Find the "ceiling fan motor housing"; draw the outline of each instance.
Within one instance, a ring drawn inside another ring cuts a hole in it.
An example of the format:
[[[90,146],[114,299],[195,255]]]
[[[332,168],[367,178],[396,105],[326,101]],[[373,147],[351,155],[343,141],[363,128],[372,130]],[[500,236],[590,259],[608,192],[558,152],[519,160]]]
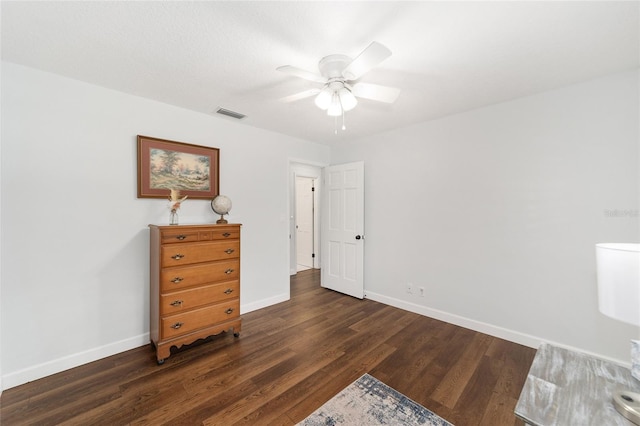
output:
[[[351,58],[345,55],[334,54],[325,57],[321,59],[318,66],[320,72],[322,76],[328,79],[333,79],[346,80],[345,76],[342,74],[345,68],[352,62]]]

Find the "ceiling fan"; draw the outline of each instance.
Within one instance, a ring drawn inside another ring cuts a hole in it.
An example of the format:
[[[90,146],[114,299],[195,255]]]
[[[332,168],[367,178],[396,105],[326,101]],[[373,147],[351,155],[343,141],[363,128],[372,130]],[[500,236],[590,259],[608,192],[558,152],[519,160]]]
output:
[[[324,110],[331,116],[344,116],[344,112],[353,109],[357,103],[357,97],[387,103],[393,103],[398,98],[400,90],[396,88],[362,82],[358,81],[362,76],[391,55],[391,50],[379,43],[374,41],[367,47],[354,59],[344,55],[336,54],[330,55],[321,59],[318,66],[320,74],[313,73],[290,65],[281,66],[276,69],[286,74],[323,84],[322,88],[311,89],[281,99],[287,102],[294,101],[316,95],[315,102],[318,107]]]

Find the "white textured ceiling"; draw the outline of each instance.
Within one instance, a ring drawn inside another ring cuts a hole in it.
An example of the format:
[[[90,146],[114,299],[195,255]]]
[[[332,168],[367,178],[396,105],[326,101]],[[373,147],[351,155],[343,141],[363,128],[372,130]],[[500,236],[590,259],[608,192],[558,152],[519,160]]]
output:
[[[329,145],[595,78],[605,74],[639,67],[639,1],[611,2],[480,2],[188,2],[22,2],[1,1],[2,59],[227,119],[214,113],[219,106],[248,115],[241,123]],[[312,98],[284,104],[281,98],[319,85],[276,72],[277,66],[290,65],[316,72],[319,58],[336,52],[354,57],[374,39],[391,49],[393,55],[361,79],[365,82],[398,87],[403,91],[393,106],[364,100],[346,115],[347,129],[334,136],[334,121],[314,105]]]

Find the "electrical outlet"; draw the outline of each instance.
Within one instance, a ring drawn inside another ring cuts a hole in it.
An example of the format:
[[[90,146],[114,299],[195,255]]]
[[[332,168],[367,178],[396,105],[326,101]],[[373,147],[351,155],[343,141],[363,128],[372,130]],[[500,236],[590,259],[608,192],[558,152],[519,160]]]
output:
[[[425,293],[425,291],[424,287],[420,287],[419,289],[419,293],[420,297],[424,297]]]
[[[411,283],[407,283],[406,288],[407,293],[412,294],[413,294],[413,285]]]

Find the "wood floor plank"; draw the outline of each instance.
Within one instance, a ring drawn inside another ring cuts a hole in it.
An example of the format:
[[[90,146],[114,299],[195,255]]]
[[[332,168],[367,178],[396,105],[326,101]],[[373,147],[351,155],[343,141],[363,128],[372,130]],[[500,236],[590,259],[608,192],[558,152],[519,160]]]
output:
[[[500,393],[505,394],[516,400],[519,398],[522,388],[521,384],[526,380],[528,372],[519,367],[522,365],[531,365],[535,353],[531,349],[524,346],[511,343],[501,339],[494,339],[494,342],[487,352],[487,355],[493,358],[504,360],[503,370],[500,375],[496,387],[496,391]]]
[[[493,395],[493,391],[498,380],[498,376],[502,369],[503,361],[483,355],[478,363],[474,373],[467,383],[462,394],[454,407],[454,414],[451,418],[451,422],[459,424],[469,424],[472,422],[479,424],[485,413],[491,407],[495,408],[495,406],[490,406],[490,402]]]
[[[448,407],[454,407],[480,363],[483,359],[483,355],[490,345],[492,337],[481,334],[475,334],[470,341],[458,361],[449,368],[445,376],[443,377],[442,382],[430,396],[431,399],[435,400]]]
[[[371,374],[388,385],[396,389],[401,388],[410,393],[427,395],[428,393],[421,385],[427,382],[415,379],[425,377],[431,363],[445,345],[429,333],[424,333],[425,325],[424,321],[417,321],[409,325],[407,331],[418,338],[407,341],[405,336],[401,342],[397,343],[395,339],[390,339],[390,343],[399,349],[393,355],[386,359],[382,363],[372,370]],[[402,365],[404,374],[397,374],[397,367]]]
[[[288,416],[297,422],[301,421],[344,388],[344,383],[350,384],[360,377],[364,374],[371,371],[372,369],[396,350],[393,346],[382,344],[367,352],[358,354],[353,352],[348,354],[318,372],[318,379],[311,378],[314,386],[306,392],[306,398],[287,411]]]
[[[243,325],[240,338],[225,333],[202,340],[181,349],[172,349],[172,354],[161,367],[156,364],[154,352],[150,344],[4,391],[0,399],[0,425],[86,425],[176,425],[222,424],[227,425],[294,425],[362,375],[368,373],[457,425],[522,425],[512,413],[536,350],[369,300],[361,300],[319,287],[320,271],[308,269],[291,278],[291,300],[242,315]]]
[[[487,408],[477,426],[486,426],[523,424],[522,422],[514,418],[504,407],[509,407],[517,404],[517,400],[506,395],[498,393],[493,393],[487,404]]]
[[[224,411],[208,418],[204,420],[203,425],[218,425],[226,422],[233,423],[237,422],[251,412],[251,408],[259,404],[264,405],[301,381],[307,376],[318,369],[329,364],[342,354],[332,351],[328,351],[323,353],[312,355],[308,353],[303,355],[298,359],[293,358],[286,364],[277,366],[270,371],[251,380],[260,388],[250,396],[238,401]]]

